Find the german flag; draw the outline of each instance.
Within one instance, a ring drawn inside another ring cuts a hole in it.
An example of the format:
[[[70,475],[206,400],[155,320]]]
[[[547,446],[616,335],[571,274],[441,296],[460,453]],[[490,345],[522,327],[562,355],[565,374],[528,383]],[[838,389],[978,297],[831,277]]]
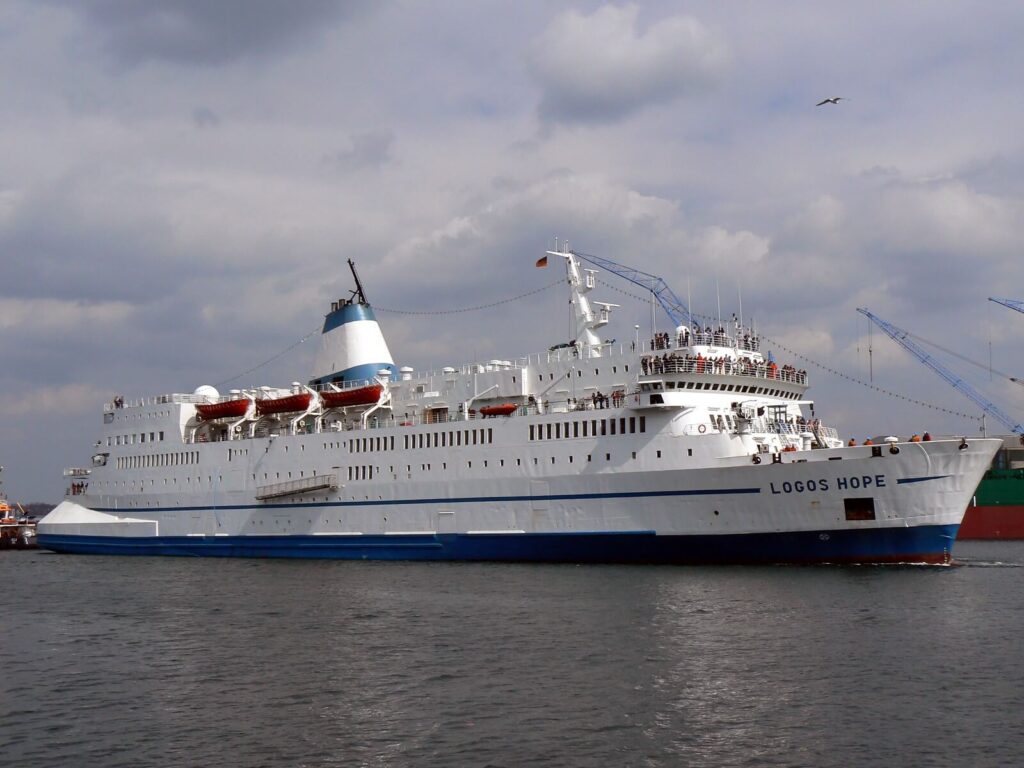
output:
[[[547,267],[548,261],[547,254],[541,258],[537,260],[535,266],[538,268],[542,268]]]

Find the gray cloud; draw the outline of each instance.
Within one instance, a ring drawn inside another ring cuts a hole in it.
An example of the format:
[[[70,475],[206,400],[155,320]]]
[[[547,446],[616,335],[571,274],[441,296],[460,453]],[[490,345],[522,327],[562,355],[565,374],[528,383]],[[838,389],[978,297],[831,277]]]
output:
[[[358,0],[300,0],[284,3],[273,0],[166,0],[154,3],[130,0],[49,0],[80,13],[101,35],[107,50],[116,60],[130,67],[149,61],[159,61],[198,66],[215,66],[249,56],[282,51],[320,32],[326,26],[369,5]]]
[[[668,102],[684,94],[703,89],[720,77],[730,59],[725,44],[696,19],[678,16],[661,19],[642,31],[637,31],[639,8],[632,5],[621,7],[607,5],[588,16],[572,10],[555,18],[535,45],[531,57],[532,71],[544,89],[539,109],[541,120],[558,123],[609,123],[634,114],[647,106]]]
[[[368,168],[378,168],[392,161],[391,152],[395,139],[392,133],[383,131],[354,134],[350,139],[350,146],[324,158],[324,164],[338,171],[347,172]]]
[[[205,106],[201,106],[194,109],[192,114],[193,124],[198,128],[210,128],[218,126],[221,122],[219,116],[209,108]]]
[[[62,468],[87,458],[104,396],[147,396],[220,382],[280,353],[320,323],[329,300],[349,293],[346,258],[354,258],[397,360],[422,368],[536,352],[565,339],[567,310],[562,286],[542,289],[560,275],[532,264],[556,235],[582,249],[662,276],[701,313],[731,312],[739,299],[769,337],[837,369],[866,374],[866,327],[853,308],[866,305],[887,319],[963,353],[993,345],[994,367],[1010,371],[1024,355],[1024,319],[984,300],[1024,285],[1014,232],[1024,210],[1023,103],[1011,74],[1024,67],[1024,13],[1011,4],[978,13],[975,4],[953,1],[940,8],[796,1],[791,11],[697,1],[682,18],[676,2],[609,8],[583,0],[551,7],[538,3],[377,4],[354,20],[341,4],[40,3],[14,0],[3,8],[4,152],[0,158],[0,377],[7,489],[21,500],[59,498]],[[861,438],[885,425],[904,432],[976,426],[881,398],[807,364],[822,418]],[[960,396],[875,332],[874,359],[877,383],[963,410]],[[606,331],[622,339],[650,326],[650,302],[640,291],[601,274],[596,297],[622,304]],[[279,384],[306,377],[315,338],[235,384]],[[831,93],[855,97],[839,109],[815,110],[812,103]],[[421,310],[443,314],[401,315],[385,309]],[[547,131],[537,140],[538,103]],[[453,309],[490,304],[489,309],[456,314]]]

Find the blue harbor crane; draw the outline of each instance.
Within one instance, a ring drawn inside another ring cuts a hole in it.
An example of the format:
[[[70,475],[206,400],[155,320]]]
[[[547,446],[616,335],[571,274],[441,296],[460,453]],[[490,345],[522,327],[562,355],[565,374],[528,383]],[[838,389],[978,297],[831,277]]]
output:
[[[570,251],[577,257],[625,279],[651,292],[676,327],[684,325],[694,327],[694,321],[686,305],[671,289],[662,278],[600,257],[575,251]]]
[[[878,317],[865,308],[857,308],[858,312],[864,315],[888,335],[893,340],[930,368],[982,409],[983,413],[991,416],[1018,435],[1024,435],[1024,426],[1017,422],[993,403],[985,398],[961,378],[941,364],[930,354],[910,338],[910,333]]]
[[[989,301],[997,303],[1020,312],[1024,313],[1024,301],[1011,299],[1005,299],[989,297]]]

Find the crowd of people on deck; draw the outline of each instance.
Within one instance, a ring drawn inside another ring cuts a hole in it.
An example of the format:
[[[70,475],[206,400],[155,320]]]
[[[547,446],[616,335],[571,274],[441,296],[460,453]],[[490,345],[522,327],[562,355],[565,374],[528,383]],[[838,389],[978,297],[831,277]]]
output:
[[[906,442],[927,442],[932,441],[932,437],[928,431],[924,431],[923,436],[915,433]],[[875,445],[871,438],[866,438],[861,445],[868,446]],[[854,447],[858,445],[856,439],[852,438],[846,443],[850,447]]]
[[[652,375],[682,373],[746,375],[798,383],[806,383],[806,371],[787,364],[780,367],[773,361],[755,361],[745,358],[733,359],[727,356],[708,356],[687,354],[683,355],[674,352],[660,355],[646,355],[641,358],[641,370],[644,375]]]
[[[693,345],[700,346],[736,347],[748,351],[758,351],[760,346],[760,340],[758,336],[749,332],[744,332],[737,318],[733,314],[734,335],[730,336],[725,327],[720,324],[715,330],[710,326],[701,327],[697,324],[692,329],[686,326],[680,326],[676,331],[675,345],[678,349]],[[656,334],[650,341],[650,350],[667,350],[673,348],[673,340],[671,335],[666,332]]]

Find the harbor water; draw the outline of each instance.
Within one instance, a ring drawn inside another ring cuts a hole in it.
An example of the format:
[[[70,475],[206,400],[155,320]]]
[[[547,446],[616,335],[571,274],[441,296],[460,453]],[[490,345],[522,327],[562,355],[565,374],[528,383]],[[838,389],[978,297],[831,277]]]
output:
[[[0,553],[4,598],[0,652],[0,765],[11,766],[763,766],[1024,765],[1024,542],[959,542],[955,567],[680,567],[391,563],[67,556],[34,551]]]

